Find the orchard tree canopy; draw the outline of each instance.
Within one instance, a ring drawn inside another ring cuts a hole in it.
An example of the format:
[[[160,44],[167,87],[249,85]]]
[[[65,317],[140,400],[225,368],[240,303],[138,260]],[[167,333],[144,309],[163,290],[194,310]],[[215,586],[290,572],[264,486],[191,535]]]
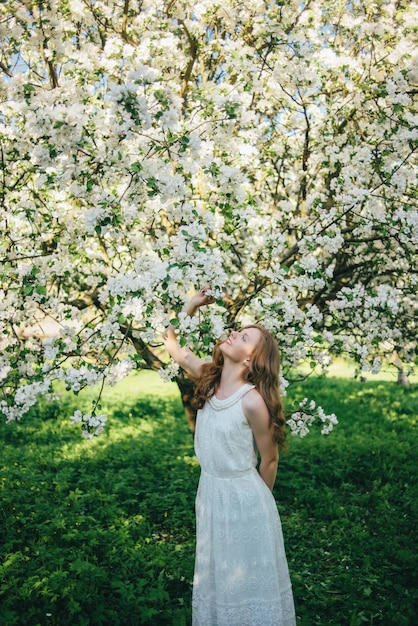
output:
[[[333,355],[346,354],[357,359],[360,368],[376,370],[395,353],[404,364],[415,360],[418,220],[417,203],[418,95],[417,6],[408,0],[306,0],[141,0],[6,0],[0,4],[0,139],[1,191],[0,364],[1,412],[10,422],[24,414],[40,394],[48,395],[57,378],[76,393],[87,385],[116,382],[135,368],[163,369],[163,376],[176,377],[186,404],[190,384],[161,350],[161,332],[193,288],[208,285],[224,298],[194,319],[179,315],[181,334],[197,351],[208,352],[227,327],[254,319],[274,332],[282,352],[284,375],[302,362],[326,365]],[[94,412],[83,420],[90,435],[101,428],[103,418]]]

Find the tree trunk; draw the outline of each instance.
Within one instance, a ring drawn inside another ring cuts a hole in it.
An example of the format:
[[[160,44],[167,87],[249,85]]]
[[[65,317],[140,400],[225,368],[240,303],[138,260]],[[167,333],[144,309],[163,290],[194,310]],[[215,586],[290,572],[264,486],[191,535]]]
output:
[[[410,382],[403,368],[402,363],[400,359],[399,354],[395,351],[394,358],[394,364],[398,371],[397,384],[405,387],[409,387],[410,386]]]
[[[410,382],[407,376],[402,367],[397,367],[398,371],[398,373],[397,384],[405,387],[409,387],[410,386]]]

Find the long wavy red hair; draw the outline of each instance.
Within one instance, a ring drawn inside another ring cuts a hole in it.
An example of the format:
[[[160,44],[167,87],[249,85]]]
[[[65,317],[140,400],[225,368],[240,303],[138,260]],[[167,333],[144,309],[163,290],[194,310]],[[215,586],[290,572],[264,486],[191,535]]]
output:
[[[263,327],[255,324],[246,326],[245,328],[257,328],[261,334],[261,338],[252,355],[247,373],[247,381],[255,386],[265,401],[269,413],[274,441],[282,448],[286,448],[285,443],[286,436],[284,415],[279,393],[279,383],[280,355],[277,343],[271,334]],[[219,385],[224,362],[224,358],[220,346],[223,340],[215,345],[212,357],[212,362],[203,364],[200,378],[197,382],[193,400],[193,407],[200,409],[205,403],[215,392]]]

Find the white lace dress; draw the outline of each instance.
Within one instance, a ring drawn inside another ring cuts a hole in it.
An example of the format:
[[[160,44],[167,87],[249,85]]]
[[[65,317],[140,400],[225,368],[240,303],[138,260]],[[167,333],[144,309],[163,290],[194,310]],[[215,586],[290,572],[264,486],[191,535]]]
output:
[[[257,458],[251,429],[243,413],[241,403],[242,397],[254,386],[246,384],[224,401],[213,396],[198,413],[196,425],[195,450],[202,470],[196,500],[197,543],[193,592],[193,626],[295,626],[295,616],[292,591],[284,547],[280,520],[274,497],[256,470]]]

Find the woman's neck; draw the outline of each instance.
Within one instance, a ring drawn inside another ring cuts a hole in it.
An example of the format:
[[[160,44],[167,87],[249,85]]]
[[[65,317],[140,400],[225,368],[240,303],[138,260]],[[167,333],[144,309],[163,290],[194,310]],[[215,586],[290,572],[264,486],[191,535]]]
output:
[[[220,400],[228,397],[235,393],[241,386],[247,382],[246,377],[245,379],[246,368],[242,368],[228,367],[225,363],[224,365],[218,386],[216,390],[216,395]]]

